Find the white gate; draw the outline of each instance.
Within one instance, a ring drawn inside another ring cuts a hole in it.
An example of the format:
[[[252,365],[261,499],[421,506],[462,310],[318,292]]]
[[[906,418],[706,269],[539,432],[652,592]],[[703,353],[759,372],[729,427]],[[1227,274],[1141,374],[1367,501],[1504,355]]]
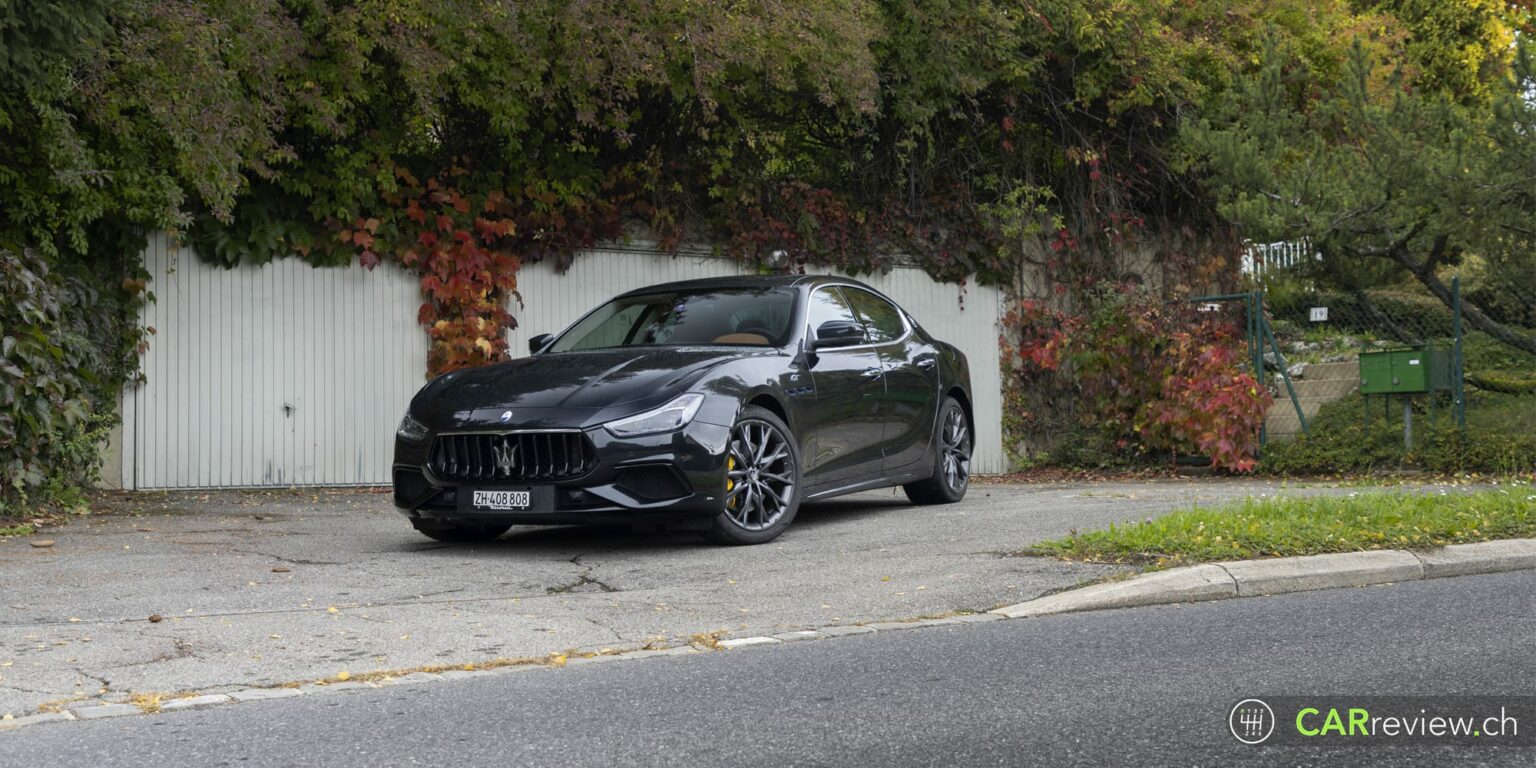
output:
[[[143,256],[157,300],[144,308],[144,323],[156,329],[142,363],[147,382],[124,393],[123,485],[134,488],[244,487],[308,485],[388,484],[394,430],[405,405],[424,380],[427,340],[415,319],[420,302],[416,278],[395,267],[316,269],[297,259],[226,269],[205,265],[187,248],[179,248],[156,235]],[[548,264],[527,265],[517,276],[527,307],[511,307],[520,325],[509,338],[513,355],[526,354],[528,336],[560,330],[590,308],[622,291],[666,281],[741,273],[732,260],[693,254],[671,256],[644,249],[606,249],[580,254],[567,274],[558,276]],[[974,472],[999,472],[1007,468],[1000,435],[998,324],[1001,294],[995,289],[936,284],[918,269],[899,269],[862,279],[891,296],[939,338],[956,343],[970,358],[978,430]]]
[[[409,398],[424,381],[427,339],[415,320],[420,301],[416,278],[386,264],[371,272],[358,268],[316,269],[297,259],[281,259],[267,265],[223,269],[201,263],[189,247],[175,247],[157,234],[143,256],[157,300],[145,306],[143,321],[155,330],[141,364],[147,383],[124,393],[124,485],[141,488],[388,484],[394,430]]]

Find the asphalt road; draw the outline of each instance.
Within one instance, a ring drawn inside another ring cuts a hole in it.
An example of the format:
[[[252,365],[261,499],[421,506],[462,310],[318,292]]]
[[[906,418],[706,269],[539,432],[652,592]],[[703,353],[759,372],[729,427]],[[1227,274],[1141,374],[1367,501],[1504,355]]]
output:
[[[285,765],[365,766],[858,765],[1436,766],[1536,764],[1536,748],[1454,747],[1317,749],[1243,746],[1226,731],[1228,710],[1238,699],[1255,695],[1529,695],[1536,686],[1536,573],[1524,572],[1209,603],[1166,606],[895,632],[689,656],[522,672],[491,678],[244,704],[154,716],[36,726],[0,736],[0,766]]]
[[[57,544],[40,550],[19,537],[0,543],[0,714],[26,715],[44,703],[91,698],[121,700],[135,693],[230,689],[369,672],[644,645],[658,639],[675,644],[697,633],[766,634],[810,627],[913,618],[955,610],[984,610],[1075,585],[1116,569],[1004,554],[1047,538],[1251,494],[1342,492],[1249,481],[974,486],[962,504],[916,508],[896,491],[867,493],[805,507],[787,534],[767,546],[734,548],[705,545],[695,536],[577,528],[519,528],[491,545],[451,546],[421,538],[393,509],[388,495],[355,490],[139,493],[108,501],[108,512],[42,534]]]

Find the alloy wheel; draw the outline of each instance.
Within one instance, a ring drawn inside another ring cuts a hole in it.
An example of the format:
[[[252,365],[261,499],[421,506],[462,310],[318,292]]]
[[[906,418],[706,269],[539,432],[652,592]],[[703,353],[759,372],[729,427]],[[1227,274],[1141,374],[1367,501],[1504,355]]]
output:
[[[967,487],[969,475],[970,450],[968,425],[964,412],[958,408],[952,408],[946,412],[942,433],[942,468],[945,482],[951,491],[959,492]]]
[[[748,531],[762,531],[775,525],[789,509],[796,489],[794,461],[785,435],[774,425],[750,418],[739,423],[733,431],[727,462],[726,516],[737,526]]]

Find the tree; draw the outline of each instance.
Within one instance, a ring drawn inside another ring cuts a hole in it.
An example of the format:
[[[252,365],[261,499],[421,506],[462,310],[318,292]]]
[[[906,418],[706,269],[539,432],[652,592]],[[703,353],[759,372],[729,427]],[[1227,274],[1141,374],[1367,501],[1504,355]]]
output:
[[[1190,138],[1210,175],[1208,182],[1225,213],[1255,239],[1309,238],[1324,256],[1319,269],[1345,285],[1360,279],[1361,270],[1384,267],[1412,277],[1449,306],[1453,297],[1439,270],[1476,254],[1511,277],[1536,270],[1536,135],[1536,64],[1531,47],[1522,40],[1505,70],[1487,83],[1489,99],[1466,99],[1462,93],[1419,85],[1399,67],[1387,65],[1361,41],[1354,46],[1338,79],[1319,79],[1280,41],[1270,42],[1259,74],[1242,81],[1214,114],[1191,126]],[[1509,345],[1536,354],[1536,337],[1504,325],[1475,303],[1463,302],[1468,323]]]

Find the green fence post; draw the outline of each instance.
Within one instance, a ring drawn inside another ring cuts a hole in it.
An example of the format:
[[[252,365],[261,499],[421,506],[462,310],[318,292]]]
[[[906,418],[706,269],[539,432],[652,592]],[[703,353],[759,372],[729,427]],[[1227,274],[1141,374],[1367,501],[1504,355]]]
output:
[[[1267,341],[1276,357],[1279,370],[1279,375],[1284,383],[1290,399],[1298,418],[1303,434],[1309,434],[1309,428],[1306,416],[1297,396],[1287,367],[1287,363],[1276,338],[1266,316],[1262,315],[1262,305],[1259,320],[1262,327],[1264,337]]]
[[[1256,380],[1260,389],[1266,388],[1264,366],[1264,344],[1263,333],[1264,327],[1263,304],[1263,293],[1261,289],[1249,293],[1250,312],[1252,337],[1254,345],[1254,363],[1256,375]],[[1261,423],[1260,436],[1260,448],[1267,446],[1267,418],[1265,423]]]
[[[1458,429],[1465,440],[1466,423],[1464,381],[1462,311],[1459,275],[1452,278],[1453,310],[1453,364],[1452,379],[1454,413]]]

